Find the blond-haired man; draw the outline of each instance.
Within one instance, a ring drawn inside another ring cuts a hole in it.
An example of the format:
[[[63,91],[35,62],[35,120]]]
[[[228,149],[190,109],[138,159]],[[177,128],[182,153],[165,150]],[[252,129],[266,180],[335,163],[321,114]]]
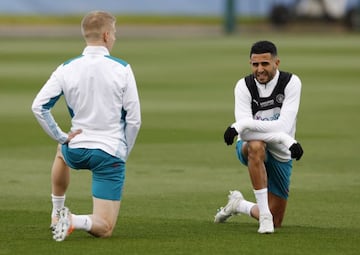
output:
[[[32,111],[40,124],[47,134],[59,143],[57,152],[53,163],[51,176],[52,184],[52,220],[53,238],[57,241],[63,241],[74,229],[84,230],[97,237],[107,237],[111,236],[117,221],[122,195],[122,189],[125,177],[125,163],[134,145],[141,123],[140,104],[135,79],[130,65],[126,62],[110,55],[116,39],[115,17],[108,12],[94,11],[87,14],[83,19],[81,25],[83,36],[86,42],[86,46],[81,55],[65,62],[56,69],[35,98],[32,105]],[[70,178],[70,168],[77,169],[90,169],[92,176],[93,212],[88,215],[74,215],[65,205],[65,193],[68,187]],[[71,129],[69,133],[64,132],[57,124],[51,113],[51,109],[63,94],[71,116]]]

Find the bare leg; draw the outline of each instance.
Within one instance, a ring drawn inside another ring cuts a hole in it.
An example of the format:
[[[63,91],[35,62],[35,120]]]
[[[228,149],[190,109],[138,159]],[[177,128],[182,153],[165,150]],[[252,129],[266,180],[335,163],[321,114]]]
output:
[[[93,197],[93,213],[89,216],[91,220],[92,224],[89,233],[97,237],[107,237],[111,236],[114,228],[116,224],[120,207],[120,201],[105,200]],[[63,196],[66,191],[70,181],[70,168],[66,165],[61,152],[61,145],[59,145],[57,151],[54,162],[52,168],[52,173],[51,177],[52,183],[52,191],[53,195],[59,196]],[[76,215],[81,217],[83,215]]]
[[[59,196],[63,196],[65,193],[69,184],[70,180],[70,168],[65,164],[61,151],[61,145],[58,145],[57,150],[57,151],[53,164],[51,172],[52,192],[53,195]]]
[[[270,210],[269,205],[267,185],[267,174],[265,166],[266,145],[265,142],[256,140],[254,141],[250,141],[247,143],[248,165],[248,169],[250,177],[253,187],[256,200],[257,209],[258,211],[256,215],[259,221],[259,226],[258,233],[270,233],[274,232],[273,216]]]
[[[249,170],[250,176],[254,189],[259,189],[267,187],[267,180],[266,171],[264,163],[265,155],[265,145],[261,145],[261,141],[259,144],[250,143],[251,147],[246,143],[242,149],[242,153],[252,162],[249,166]],[[279,226],[280,228],[284,217],[287,204],[287,200],[279,197],[268,191],[268,202],[269,208],[273,216],[274,226],[278,228]],[[259,218],[259,209],[256,204],[251,210],[251,216],[258,220]],[[260,150],[260,154],[256,153],[256,150]],[[256,160],[256,158],[260,158],[260,160]],[[261,154],[264,153],[264,155]]]
[[[260,141],[251,141],[247,143],[248,166],[248,168],[250,176],[254,190],[258,190],[262,189],[267,188],[267,176],[264,162],[265,160],[265,149],[266,145],[264,142]]]
[[[120,208],[121,201],[116,201],[100,199],[93,197],[93,213],[90,217],[92,221],[92,225],[91,229],[89,233],[97,237],[109,237],[111,236],[116,224]]]

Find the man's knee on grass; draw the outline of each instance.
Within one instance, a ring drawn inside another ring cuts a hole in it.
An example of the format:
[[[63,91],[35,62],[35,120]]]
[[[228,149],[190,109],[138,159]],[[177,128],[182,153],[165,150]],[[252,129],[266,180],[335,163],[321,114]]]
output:
[[[115,227],[115,225],[102,218],[98,216],[92,215],[93,226],[89,233],[96,237],[103,238],[107,238],[112,236],[113,231]]]

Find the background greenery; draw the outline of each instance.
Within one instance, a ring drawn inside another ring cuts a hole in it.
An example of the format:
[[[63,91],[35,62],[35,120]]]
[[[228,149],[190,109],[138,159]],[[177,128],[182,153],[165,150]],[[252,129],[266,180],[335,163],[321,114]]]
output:
[[[183,24],[193,25],[197,24],[206,25],[217,25],[223,23],[223,17],[219,16],[200,16],[178,15],[173,15],[169,16],[163,15],[118,15],[117,17],[118,23],[129,25],[127,24],[136,25],[143,24],[147,25],[176,24],[185,25]],[[2,14],[0,17],[0,24],[12,25],[16,24],[23,25],[74,25],[78,26],[82,16],[76,15],[60,15],[56,16],[42,15],[10,15]],[[266,17],[241,16],[236,19],[237,23],[242,23],[240,24],[249,23],[253,24],[256,23],[261,23],[266,21]]]
[[[360,35],[312,34],[307,35],[271,33],[258,35],[253,34],[227,37],[222,36],[166,38],[119,38],[112,54],[130,62],[136,75],[142,106],[143,125],[133,152],[128,162],[126,185],[117,227],[112,238],[103,240],[94,238],[83,232],[75,232],[62,243],[54,242],[48,229],[50,221],[50,168],[57,144],[46,136],[32,115],[30,108],[32,100],[57,65],[81,53],[84,43],[78,38],[0,38],[0,129],[2,136],[0,140],[0,254],[253,254],[358,254],[360,235],[359,220],[360,178],[358,162],[358,151],[360,122],[358,113],[359,105]],[[237,80],[249,72],[248,53],[250,45],[258,39],[270,39],[278,45],[282,69],[299,74],[303,83],[302,101],[298,121],[297,138],[306,150],[303,159],[294,163],[291,191],[284,227],[272,235],[257,235],[257,222],[245,216],[235,217],[225,224],[213,224],[215,210],[226,203],[228,190],[239,189],[249,201],[253,198],[247,170],[237,161],[233,147],[224,146],[222,135],[227,125],[233,122],[233,89]],[[74,213],[82,214],[91,212],[90,177],[88,171],[72,172],[72,179],[67,196],[67,204]],[[60,103],[53,111],[64,131],[69,128],[68,118],[64,103]]]

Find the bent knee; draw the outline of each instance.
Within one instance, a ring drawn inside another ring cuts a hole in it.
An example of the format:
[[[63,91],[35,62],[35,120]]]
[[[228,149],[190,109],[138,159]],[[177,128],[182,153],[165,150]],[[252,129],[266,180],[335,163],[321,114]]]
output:
[[[96,226],[93,225],[93,227],[90,232],[93,236],[100,238],[104,238],[111,237],[113,233],[114,227],[113,225],[109,223],[104,220],[97,220]]]
[[[99,236],[98,237],[102,238],[106,238],[111,237],[113,233],[113,229],[114,229],[112,225],[111,227],[111,225],[107,223],[106,225],[105,223],[103,227],[101,232],[100,230]]]
[[[265,150],[266,144],[262,141],[250,141],[247,143],[248,149],[251,152],[265,152]]]
[[[98,236],[96,237],[103,238],[108,238],[112,236],[112,231],[109,231],[105,232]]]
[[[248,142],[248,154],[249,158],[258,159],[262,159],[262,161],[265,157],[266,145],[263,141],[252,141]]]

